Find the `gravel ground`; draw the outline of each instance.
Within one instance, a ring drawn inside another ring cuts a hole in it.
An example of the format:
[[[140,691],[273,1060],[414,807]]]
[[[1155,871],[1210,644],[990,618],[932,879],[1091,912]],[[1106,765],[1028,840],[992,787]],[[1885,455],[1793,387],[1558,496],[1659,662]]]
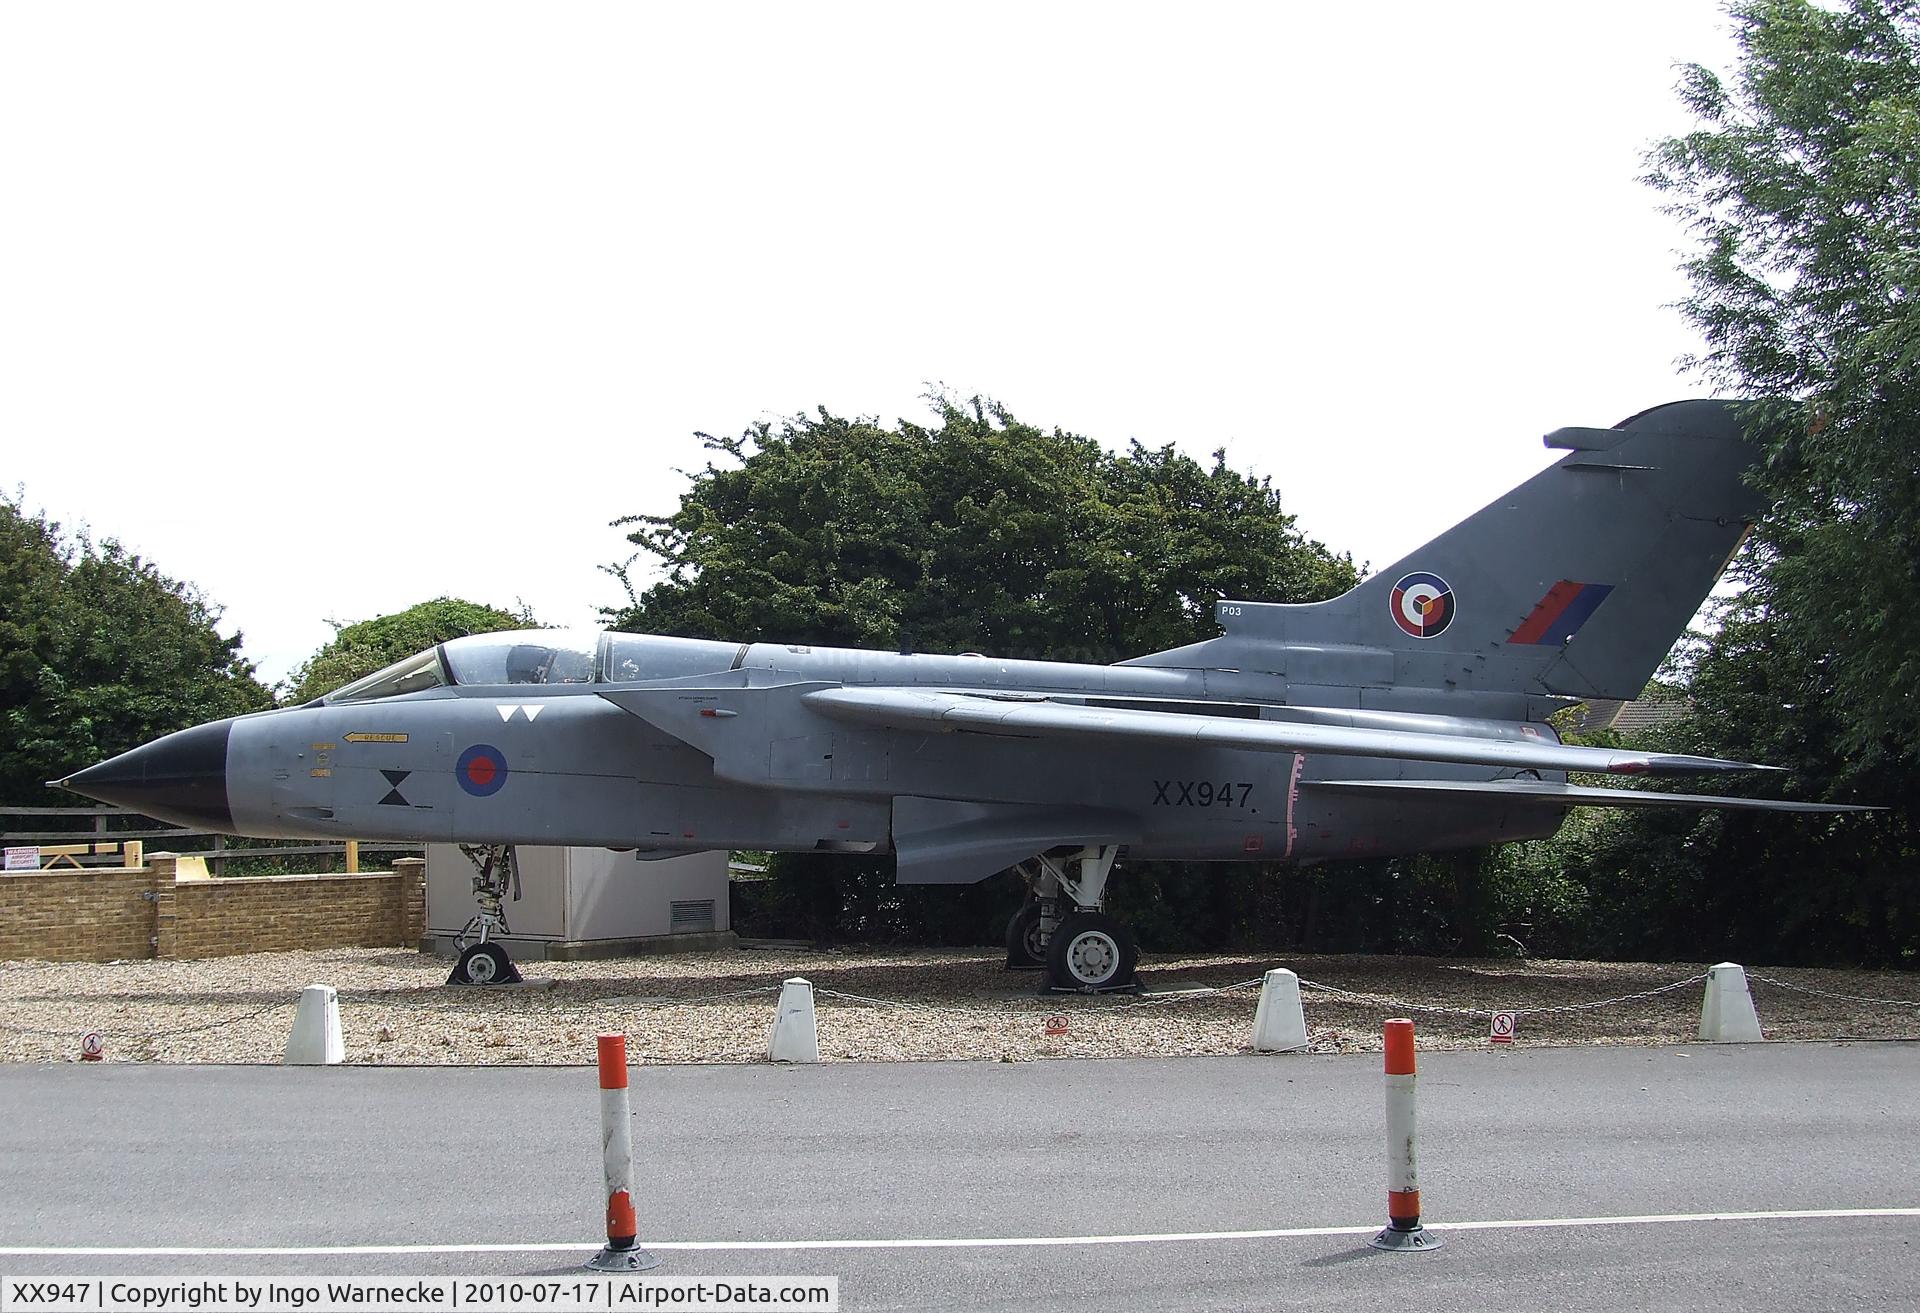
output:
[[[1636,995],[1704,973],[1703,965],[1332,956],[1254,957],[1223,955],[1151,958],[1143,963],[1144,996],[1041,995],[1037,975],[1009,973],[985,950],[805,950],[781,947],[571,963],[527,963],[528,986],[489,990],[446,986],[448,960],[398,949],[339,949],[182,961],[0,964],[0,1061],[74,1061],[83,1031],[102,1031],[109,1061],[279,1062],[301,987],[319,981],[339,990],[347,1060],[364,1064],[575,1064],[592,1062],[596,1032],[624,1028],[636,1063],[700,1063],[761,1061],[780,979],[801,974],[816,987],[821,1051],[824,1060],[1033,1059],[1052,1057],[1212,1055],[1247,1051],[1260,974],[1282,964],[1300,973],[1313,1049],[1325,1052],[1377,1051],[1384,1017],[1413,1015],[1425,1049],[1479,1047],[1487,1043],[1488,1020],[1409,1007],[1528,1010]],[[1771,1039],[1920,1039],[1920,994],[1920,978],[1902,973],[1752,967],[1749,972],[1786,984],[1753,983],[1757,1009]],[[1674,1043],[1694,1039],[1703,987],[1695,981],[1663,993],[1586,1009],[1520,1015],[1518,1045]],[[1067,1019],[1066,1035],[1045,1034],[1050,1015]],[[1853,1001],[1804,992],[1809,989],[1881,1000]]]

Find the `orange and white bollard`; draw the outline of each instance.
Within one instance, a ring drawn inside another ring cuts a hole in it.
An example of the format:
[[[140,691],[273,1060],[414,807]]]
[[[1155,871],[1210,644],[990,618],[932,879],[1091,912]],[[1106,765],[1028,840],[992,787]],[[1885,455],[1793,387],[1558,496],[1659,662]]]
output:
[[[659,1258],[637,1245],[637,1221],[633,1201],[633,1175],[630,1098],[624,1034],[600,1034],[597,1043],[606,1206],[606,1245],[586,1266],[592,1270],[619,1272],[644,1271],[659,1266]]]
[[[1422,1251],[1440,1248],[1442,1241],[1422,1227],[1416,1151],[1416,1070],[1413,1022],[1404,1018],[1385,1022],[1385,1096],[1388,1139],[1388,1226],[1369,1242],[1373,1247],[1393,1251]]]

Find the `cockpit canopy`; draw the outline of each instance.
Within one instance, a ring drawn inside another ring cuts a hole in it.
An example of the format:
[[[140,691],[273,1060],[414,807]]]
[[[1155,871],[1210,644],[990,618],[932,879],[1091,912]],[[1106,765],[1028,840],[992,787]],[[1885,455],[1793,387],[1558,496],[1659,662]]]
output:
[[[567,630],[500,631],[456,639],[440,645],[453,684],[469,685],[588,683],[592,681],[601,635],[596,631]]]
[[[454,639],[403,660],[325,696],[327,703],[362,702],[420,692],[437,687],[625,682],[728,670],[742,649],[734,644],[587,630],[554,629],[503,631]]]
[[[370,701],[450,685],[485,685],[583,683],[593,680],[601,635],[593,630],[524,630],[496,632],[454,639],[396,663],[327,695],[329,703]]]

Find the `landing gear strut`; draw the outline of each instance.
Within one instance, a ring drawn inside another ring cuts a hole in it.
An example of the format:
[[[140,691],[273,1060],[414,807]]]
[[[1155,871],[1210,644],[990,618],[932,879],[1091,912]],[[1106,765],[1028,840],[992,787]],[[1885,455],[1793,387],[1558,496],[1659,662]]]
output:
[[[1062,860],[1045,853],[1035,858],[1029,879],[1032,896],[1008,927],[1008,966],[1014,970],[1045,966],[1051,988],[1092,993],[1132,988],[1138,956],[1135,938],[1124,923],[1101,911],[1106,885],[1119,845],[1088,846]]]
[[[471,884],[480,910],[454,939],[460,955],[448,983],[474,985],[517,983],[523,979],[503,945],[493,941],[490,936],[510,933],[503,903],[509,891],[516,902],[521,896],[520,877],[513,845],[461,845],[461,851],[477,868]]]

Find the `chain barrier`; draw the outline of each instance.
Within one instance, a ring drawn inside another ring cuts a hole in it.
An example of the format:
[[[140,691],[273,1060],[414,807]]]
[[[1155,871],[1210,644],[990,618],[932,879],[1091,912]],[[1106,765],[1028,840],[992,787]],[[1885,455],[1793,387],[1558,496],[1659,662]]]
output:
[[[628,996],[564,1002],[562,1008],[600,1008],[624,1004],[641,1011],[779,993],[779,984],[690,997]],[[278,1009],[297,1006],[298,998],[268,1003],[238,1015],[190,1025],[138,1032],[121,1032],[136,1043],[146,1043],[210,1031],[252,1020]],[[355,996],[341,995],[342,1003],[357,1003],[373,1008],[419,1012],[432,1010],[432,1002],[401,1002],[370,995]],[[77,1032],[71,1028],[38,1027],[0,1020],[0,1030],[15,1034],[67,1040],[73,1039]]]
[[[1302,991],[1328,994],[1347,999],[1394,1009],[1491,1019],[1494,1010],[1456,1007],[1442,1005],[1418,1003],[1349,990],[1300,977],[1298,982]]]
[[[606,1007],[624,1004],[642,1012],[669,1007],[717,1002],[738,998],[780,993],[781,985],[767,985],[708,995],[691,996],[627,995],[579,1000],[563,1000],[558,1004],[562,1008]]]
[[[1843,993],[1785,981],[1748,971],[1747,978],[1751,981],[1756,981],[1794,992],[1843,1001],[1920,1008],[1920,1001],[1904,999],[1881,998]]]
[[[1352,990],[1300,977],[1302,990],[1389,1008],[1491,1020],[1498,1012],[1509,1012],[1518,1017],[1581,1012],[1640,1001],[1702,984],[1707,978],[1704,972],[1642,991],[1606,998],[1566,1004],[1510,1009],[1469,1008],[1418,1002]],[[1088,996],[1064,994],[1055,999],[1039,999],[1029,1007],[985,1008],[924,1003],[867,996],[815,986],[815,995],[863,1005],[921,1012],[1010,1017],[1032,1017],[1050,1014],[1069,1000]],[[1119,1012],[1197,1001],[1261,986],[1264,978],[1258,977],[1226,985],[1134,999],[1100,1006],[1100,1013]]]
[[[1010,1006],[986,1007],[892,999],[815,986],[816,996],[856,1005],[907,1012],[1036,1020],[1080,1002],[1082,1015],[1103,1015],[1212,999],[1262,986],[1263,976],[1228,984],[1109,1002],[1092,1002],[1102,996],[1065,993]],[[1488,1020],[1501,1010],[1522,1017],[1575,1013],[1642,1001],[1703,984],[1708,978],[1704,972],[1645,990],[1602,999],[1529,1008],[1489,1009],[1416,1002],[1342,987],[1301,977],[1301,990],[1384,1008]],[[779,994],[782,985],[774,984],[694,996],[624,995],[601,998],[559,1000],[547,1014],[622,1007],[641,1012]],[[237,1025],[298,1003],[296,998],[268,1003],[236,1016],[190,1025],[149,1031],[133,1036],[136,1042],[148,1043]],[[1920,1008],[1920,1001],[1845,993],[1796,983],[1749,971],[1747,979],[1796,993],[1847,1002]],[[405,991],[421,996],[418,1002],[368,994],[343,997],[343,1001],[404,1011],[428,1011],[445,1005],[448,997],[438,988]],[[0,1030],[16,1034],[68,1039],[75,1033],[69,1028],[35,1027],[0,1020]]]
[[[923,1003],[861,995],[815,986],[816,997],[827,997],[863,1005],[921,1012],[1023,1018],[1032,1018],[1050,1016],[1069,1001],[1082,1001],[1105,996],[1070,993],[1034,1000],[1031,1006],[989,1008]],[[1095,1005],[1095,1015],[1202,1000],[1260,985],[1261,977],[1222,986],[1182,991],[1119,1002]]]
[[[459,993],[445,985],[408,988],[387,993],[375,991],[341,991],[342,1004],[349,1003],[394,1011],[422,1013],[454,1010],[464,1000],[479,1003],[511,998],[550,1002],[550,1007],[527,1010],[534,1015],[550,1016],[581,1011],[626,1007],[643,1011],[779,993],[780,986],[774,984],[705,995],[677,996],[631,994],[587,998],[555,997],[555,991],[490,994],[480,987],[459,987]]]
[[[149,1041],[212,1030],[254,1019],[269,1012],[284,1008],[297,1006],[298,1002],[296,998],[267,1004],[238,1016],[200,1024],[159,1031],[149,1032],[143,1038]]]
[[[1516,1017],[1576,1012],[1614,1006],[1658,996],[1704,982],[1707,978],[1706,973],[1702,973],[1647,990],[1609,998],[1568,1004],[1512,1009],[1482,1009],[1418,1003],[1354,991],[1302,978],[1299,982],[1302,988],[1374,1004],[1417,1011],[1490,1019],[1499,1012],[1508,1012]]]
[[[1039,1007],[1027,1008],[982,1008],[885,999],[814,986],[815,997],[826,997],[860,1005],[923,1013],[991,1016],[1040,1017],[1046,1015],[1047,1010]]]
[[[19,1025],[11,1022],[0,1021],[0,1029],[15,1034],[65,1038],[72,1039],[77,1032],[71,1027],[57,1029]]]
[[[1250,988],[1259,988],[1263,983],[1263,976],[1226,985],[1138,998],[1128,1002],[1113,1005],[1106,1010],[1113,1011],[1123,1011],[1160,1006],[1168,1006],[1191,1001],[1210,998]]]
[[[266,1004],[240,1015],[192,1025],[129,1034],[135,1042],[146,1042],[208,1031],[254,1019],[274,1010],[297,1005],[297,998]],[[70,1039],[77,1033],[73,1028],[56,1028],[27,1026],[0,1020],[0,1029],[17,1034]],[[106,1029],[103,1027],[88,1027],[84,1029]]]

